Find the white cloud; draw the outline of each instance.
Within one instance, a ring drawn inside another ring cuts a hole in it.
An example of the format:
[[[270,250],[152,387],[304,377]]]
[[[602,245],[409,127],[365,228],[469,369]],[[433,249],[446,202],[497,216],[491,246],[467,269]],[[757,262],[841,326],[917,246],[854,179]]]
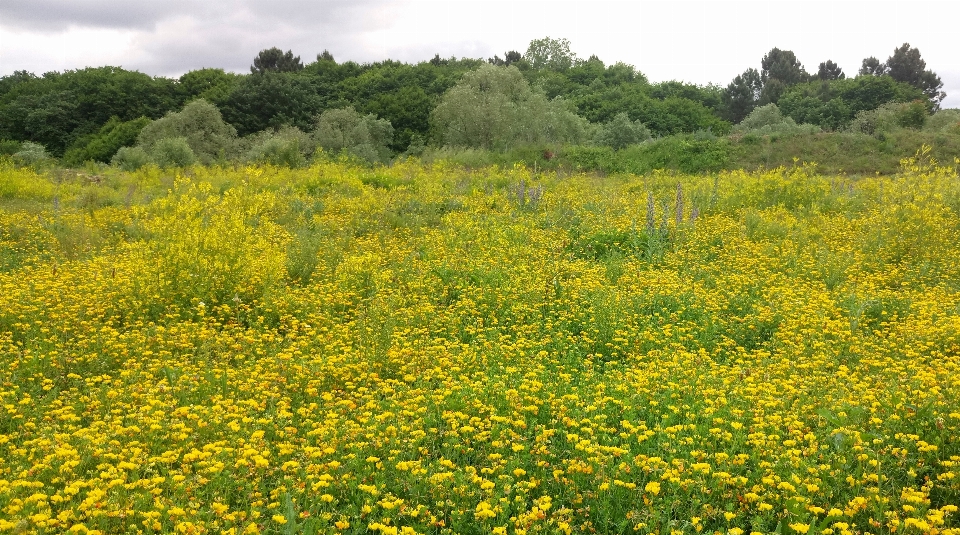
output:
[[[193,68],[216,66],[244,73],[259,50],[273,46],[292,50],[307,63],[326,48],[340,61],[372,62],[387,59],[414,62],[430,59],[433,55],[484,58],[513,49],[523,52],[531,39],[547,36],[568,38],[579,56],[597,55],[609,64],[619,61],[633,64],[653,81],[674,79],[724,85],[747,67],[759,67],[761,57],[774,46],[794,51],[809,72],[829,58],[853,76],[866,56],[887,57],[904,41],[920,49],[928,65],[944,79],[948,106],[960,106],[960,57],[955,52],[960,44],[954,32],[937,21],[960,20],[960,1],[925,2],[922,6],[900,2],[767,0],[763,1],[690,0],[686,1],[536,0],[370,0],[364,1],[250,0],[167,1],[55,0],[8,0],[0,6],[0,76],[22,68],[35,73],[100,65],[120,65],[157,75],[178,75]]]

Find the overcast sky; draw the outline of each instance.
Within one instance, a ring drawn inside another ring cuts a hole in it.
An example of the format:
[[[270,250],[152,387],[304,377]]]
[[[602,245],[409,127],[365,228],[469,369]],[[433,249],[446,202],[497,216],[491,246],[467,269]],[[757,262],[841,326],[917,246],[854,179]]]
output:
[[[864,57],[877,56],[882,62],[904,41],[919,49],[929,68],[941,75],[948,96],[943,107],[960,107],[960,1],[920,2],[832,1],[701,1],[367,0],[1,0],[0,5],[0,76],[20,69],[36,73],[105,65],[120,66],[154,75],[175,76],[201,67],[220,67],[230,71],[247,72],[254,56],[265,47],[289,48],[307,64],[326,48],[340,61],[370,62],[389,59],[415,63],[435,56],[488,57],[510,50],[524,52],[532,38],[568,38],[579,58],[597,54],[607,65],[620,61],[634,65],[652,81],[679,80],[700,84],[725,84],[748,67],[759,68],[762,56],[773,47],[794,51],[807,70],[815,73],[820,62],[830,58],[854,76]]]

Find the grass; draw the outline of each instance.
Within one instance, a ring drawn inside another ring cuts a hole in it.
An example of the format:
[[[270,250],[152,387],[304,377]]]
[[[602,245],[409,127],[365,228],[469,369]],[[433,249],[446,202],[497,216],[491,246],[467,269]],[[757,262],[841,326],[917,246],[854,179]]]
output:
[[[761,172],[581,174],[521,166],[467,169],[443,160],[368,169],[330,161],[295,170],[272,167],[149,169],[130,174],[105,168],[98,180],[2,167],[0,177],[0,321],[0,532],[73,533],[672,533],[960,533],[960,261],[960,183],[954,167],[939,167],[922,151],[887,176],[823,174],[819,167],[800,164]]]

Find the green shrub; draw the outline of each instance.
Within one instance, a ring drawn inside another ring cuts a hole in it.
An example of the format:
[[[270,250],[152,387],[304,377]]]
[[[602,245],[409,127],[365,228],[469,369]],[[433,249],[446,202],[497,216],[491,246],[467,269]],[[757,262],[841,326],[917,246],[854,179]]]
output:
[[[638,144],[651,138],[651,134],[648,128],[639,121],[632,121],[624,111],[616,115],[612,120],[600,126],[597,130],[595,141],[598,145],[608,146],[618,150],[630,145]]]
[[[141,147],[121,147],[111,159],[111,164],[117,166],[126,171],[135,171],[147,165],[152,161],[149,154]]]
[[[138,143],[149,153],[154,153],[154,146],[166,139],[179,138],[184,139],[194,155],[202,164],[209,164],[226,159],[234,155],[237,147],[236,129],[224,121],[218,108],[204,100],[200,99],[188,103],[181,112],[171,112],[162,118],[152,122],[144,127],[138,136]]]
[[[923,128],[928,116],[926,105],[922,100],[905,103],[894,102],[885,104],[873,110],[859,112],[848,127],[846,131],[872,135],[879,138],[902,128],[911,128],[916,129]]]
[[[307,134],[294,127],[284,127],[275,132],[269,131],[249,136],[249,140],[243,140],[251,147],[246,150],[246,160],[251,162],[264,163],[292,168],[297,168],[306,164],[308,156],[316,151],[316,145]]]
[[[925,131],[936,132],[940,132],[960,134],[960,109],[944,109],[938,111],[931,116],[927,118],[926,122],[923,128]]]
[[[14,163],[20,166],[37,168],[53,161],[43,146],[37,143],[27,141],[22,143],[18,151],[12,155]]]
[[[0,156],[11,156],[19,151],[22,143],[20,141],[5,139],[0,139]]]
[[[798,124],[790,117],[783,115],[777,105],[772,103],[757,108],[753,111],[740,123],[733,128],[734,133],[753,134],[760,136],[768,136],[813,134],[822,131],[819,126],[808,124]]]
[[[172,138],[164,138],[155,143],[150,154],[154,162],[162,168],[181,167],[186,167],[195,163],[198,159],[186,138],[182,137],[176,137]]]
[[[328,152],[337,153],[344,151],[370,163],[385,163],[389,161],[391,153],[388,147],[393,138],[393,128],[388,120],[378,118],[372,114],[362,116],[351,107],[324,111],[319,118],[313,136],[314,142]]]

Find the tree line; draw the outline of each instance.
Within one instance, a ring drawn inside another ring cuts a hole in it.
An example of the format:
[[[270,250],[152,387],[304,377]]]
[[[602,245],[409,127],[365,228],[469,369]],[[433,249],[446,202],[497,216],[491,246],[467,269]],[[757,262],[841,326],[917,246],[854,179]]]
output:
[[[294,159],[316,148],[350,152],[369,161],[384,161],[397,154],[415,154],[427,146],[452,146],[502,150],[519,144],[544,143],[598,144],[619,148],[655,137],[701,132],[724,136],[762,108],[759,117],[770,117],[772,104],[778,117],[829,132],[851,127],[862,114],[899,102],[917,122],[938,109],[944,97],[942,80],[924,63],[918,50],[905,43],[883,62],[865,57],[858,73],[850,78],[831,60],[820,63],[816,73],[808,73],[792,51],[773,48],[761,59],[759,69],[749,68],[724,87],[672,81],[653,83],[632,66],[622,63],[606,64],[595,55],[583,60],[571,52],[569,40],[545,38],[531,41],[525,53],[510,51],[489,59],[441,58],[410,64],[389,60],[367,64],[337,61],[325,50],[311,64],[277,48],[263,50],[253,60],[249,74],[237,74],[214,68],[193,70],[176,79],[153,76],[116,67],[97,67],[36,75],[22,71],[0,78],[0,151],[11,152],[27,141],[70,163],[123,161],[211,161],[243,158]]]

